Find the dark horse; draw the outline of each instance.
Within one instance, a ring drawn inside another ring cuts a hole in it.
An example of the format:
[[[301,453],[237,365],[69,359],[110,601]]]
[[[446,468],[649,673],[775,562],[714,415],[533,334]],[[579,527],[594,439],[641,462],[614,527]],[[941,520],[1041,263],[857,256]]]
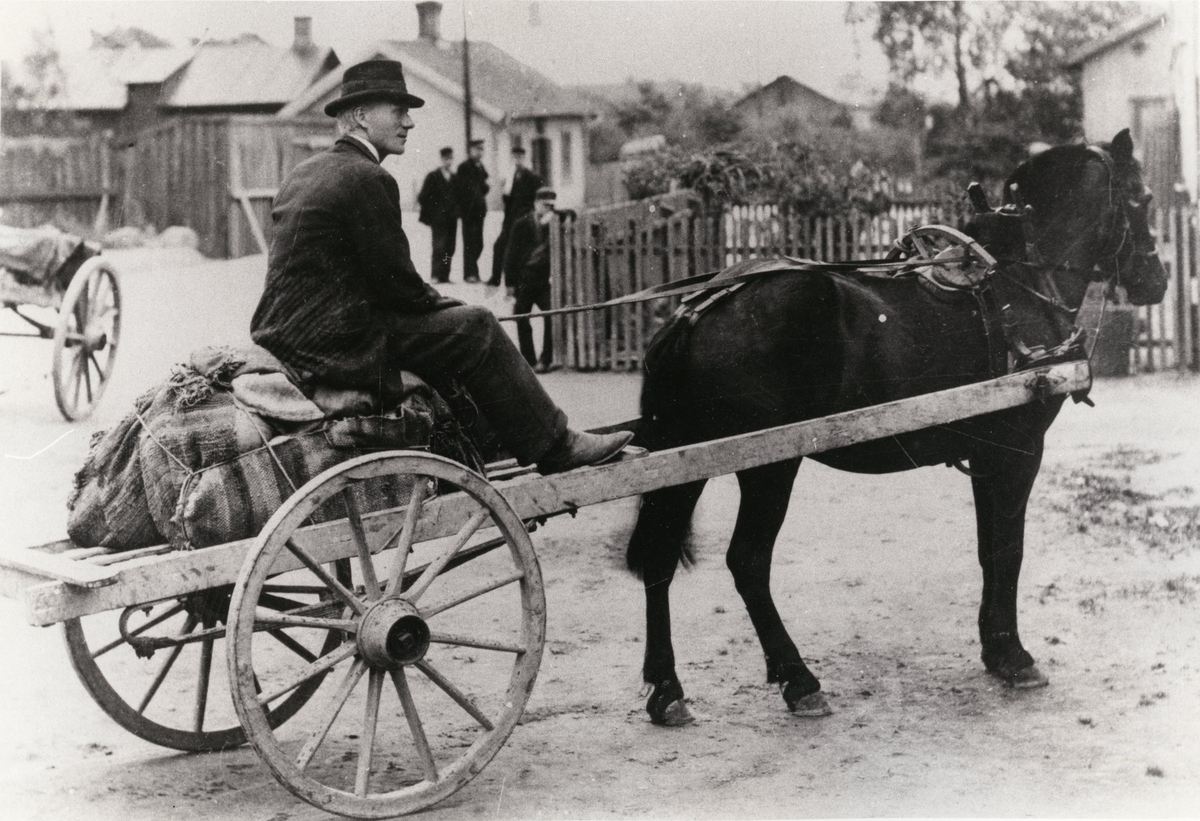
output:
[[[970,293],[940,294],[914,277],[866,277],[820,272],[785,272],[756,278],[691,321],[679,318],[659,333],[647,357],[642,398],[642,444],[656,450],[749,432],[980,381],[995,375],[995,342],[985,330],[980,305]],[[965,229],[999,260],[991,281],[1011,345],[1053,350],[1066,340],[1089,281],[1116,281],[1136,305],[1161,301],[1167,280],[1147,226],[1147,194],[1128,131],[1121,131],[1110,144],[1051,148],[1020,166],[1005,185],[1007,202],[1016,191],[1033,213],[1024,226],[1011,207],[979,216]],[[984,575],[979,621],[984,667],[1012,687],[1036,687],[1048,683],[1017,636],[1017,594],[1027,501],[1041,462],[1045,433],[1062,406],[1062,396],[955,423],[826,452],[812,458],[837,469],[875,474],[950,463],[969,463],[977,517],[978,556]],[[803,716],[830,712],[819,685],[784,628],[769,588],[772,549],[787,510],[800,458],[738,472],[740,507],[726,560],[765,652],[768,682],[777,682],[789,709]],[[628,564],[645,582],[647,635],[643,676],[652,691],[646,708],[655,724],[683,724],[691,720],[675,670],[667,593],[678,564],[692,561],[688,544],[690,520],[705,482],[701,481],[646,493],[628,549]]]

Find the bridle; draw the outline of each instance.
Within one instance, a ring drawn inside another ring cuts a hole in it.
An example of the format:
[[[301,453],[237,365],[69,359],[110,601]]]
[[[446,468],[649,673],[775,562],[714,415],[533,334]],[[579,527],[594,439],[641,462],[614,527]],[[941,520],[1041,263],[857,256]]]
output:
[[[1149,249],[1139,247],[1132,226],[1133,219],[1140,219],[1143,226],[1147,224],[1146,210],[1151,197],[1147,192],[1120,192],[1130,196],[1119,196],[1115,188],[1117,177],[1116,163],[1109,152],[1097,145],[1087,145],[1088,154],[1102,161],[1108,176],[1108,204],[1098,230],[1105,239],[1091,267],[1085,270],[1074,262],[1071,253],[1078,244],[1089,239],[1087,234],[1067,248],[1057,263],[1045,264],[1038,249],[1032,223],[1032,208],[1021,203],[1019,190],[1012,191],[1025,240],[1025,259],[1005,260],[1001,271],[1011,283],[1060,314],[1074,321],[1080,309],[1068,305],[1062,297],[1056,279],[1059,273],[1068,273],[1087,281],[1093,280],[1092,271],[1098,267],[1108,275],[1103,280],[1108,287],[1120,283],[1122,271],[1136,270],[1158,256],[1156,247],[1151,243]],[[1010,273],[1017,270],[1031,273],[1038,282],[1037,288]],[[1119,227],[1113,223],[1120,219]]]

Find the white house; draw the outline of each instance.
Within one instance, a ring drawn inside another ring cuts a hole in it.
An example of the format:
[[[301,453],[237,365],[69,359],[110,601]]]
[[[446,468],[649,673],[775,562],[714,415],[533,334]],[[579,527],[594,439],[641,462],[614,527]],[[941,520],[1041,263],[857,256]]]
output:
[[[1130,128],[1149,183],[1159,202],[1165,204],[1179,182],[1194,203],[1198,195],[1197,144],[1200,127],[1197,111],[1197,6],[1193,3],[1174,2],[1166,5],[1163,13],[1137,20],[1069,56],[1066,65],[1081,72],[1084,130],[1088,140],[1106,141],[1123,128]]]
[[[503,181],[512,175],[511,148],[517,144],[526,149],[529,165],[557,190],[559,208],[581,208],[585,200],[586,126],[593,108],[583,96],[562,87],[487,42],[471,41],[468,46],[472,138],[485,140],[484,164],[490,175],[489,209],[500,210]],[[411,41],[382,40],[349,59],[277,113],[280,118],[323,117],[323,106],[337,95],[344,68],[366,59],[385,58],[402,62],[409,91],[425,100],[425,105],[413,113],[415,127],[410,133],[404,158],[390,158],[385,164],[399,180],[403,210],[415,210],[415,198],[425,174],[437,166],[441,147],[454,147],[456,164],[466,158],[465,101],[463,43],[440,39],[440,2],[418,3],[419,37]]]

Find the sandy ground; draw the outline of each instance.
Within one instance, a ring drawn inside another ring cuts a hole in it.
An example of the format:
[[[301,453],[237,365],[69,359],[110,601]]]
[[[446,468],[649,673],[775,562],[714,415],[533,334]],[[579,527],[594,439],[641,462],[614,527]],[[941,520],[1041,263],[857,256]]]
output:
[[[979,586],[969,482],[952,469],[929,469],[892,477],[856,477],[809,463],[802,470],[776,554],[773,588],[785,621],[828,692],[835,714],[819,721],[794,719],[765,678],[762,654],[722,560],[739,496],[729,477],[710,482],[694,522],[701,563],[674,583],[672,604],[680,675],[700,721],[672,731],[649,725],[639,693],[644,611],[640,584],[623,570],[623,547],[636,507],[628,500],[586,509],[575,520],[555,519],[535,534],[549,608],[547,652],[525,717],[496,759],[468,786],[422,816],[430,818],[962,816],[1188,816],[1200,806],[1200,521],[1199,379],[1157,375],[1099,382],[1092,394],[1098,407],[1067,406],[1048,440],[1046,464],[1032,502],[1020,596],[1022,636],[1053,682],[1045,690],[1017,693],[997,685],[981,668],[975,622]],[[28,627],[16,601],[0,600],[0,642],[7,664],[0,685],[0,817],[20,819],[311,819],[329,817],[290,796],[247,748],[207,756],[173,753],[136,739],[100,712],[73,676],[57,629]],[[262,279],[262,258],[212,264],[174,251],[113,252],[124,273],[126,335],[109,392],[94,419],[71,427],[58,418],[49,381],[50,343],[0,338],[0,454],[0,544],[21,546],[64,536],[66,495],[92,431],[113,425],[139,393],[199,344],[242,341]],[[636,376],[556,373],[545,378],[550,391],[583,426],[635,414]],[[446,291],[505,310],[501,297],[478,287],[452,285]]]

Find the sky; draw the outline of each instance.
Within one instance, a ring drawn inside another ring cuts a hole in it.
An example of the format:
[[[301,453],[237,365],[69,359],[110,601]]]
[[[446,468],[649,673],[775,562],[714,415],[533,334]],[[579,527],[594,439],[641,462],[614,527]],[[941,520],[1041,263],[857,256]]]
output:
[[[871,102],[886,86],[886,62],[866,28],[856,31],[844,22],[846,3],[793,0],[536,0],[448,0],[442,4],[442,37],[461,39],[465,25],[469,39],[487,40],[561,84],[619,83],[627,79],[680,80],[737,92],[787,74],[834,98],[851,103]],[[317,0],[78,0],[71,2],[0,0],[0,57],[9,60],[23,56],[32,46],[31,30],[52,27],[60,52],[87,49],[91,31],[107,32],[118,26],[137,25],[181,46],[198,37],[227,37],[249,31],[276,45],[289,45],[295,16],[312,16],[314,41],[333,46],[344,63],[377,39],[414,39],[418,30],[415,1],[369,2]]]

